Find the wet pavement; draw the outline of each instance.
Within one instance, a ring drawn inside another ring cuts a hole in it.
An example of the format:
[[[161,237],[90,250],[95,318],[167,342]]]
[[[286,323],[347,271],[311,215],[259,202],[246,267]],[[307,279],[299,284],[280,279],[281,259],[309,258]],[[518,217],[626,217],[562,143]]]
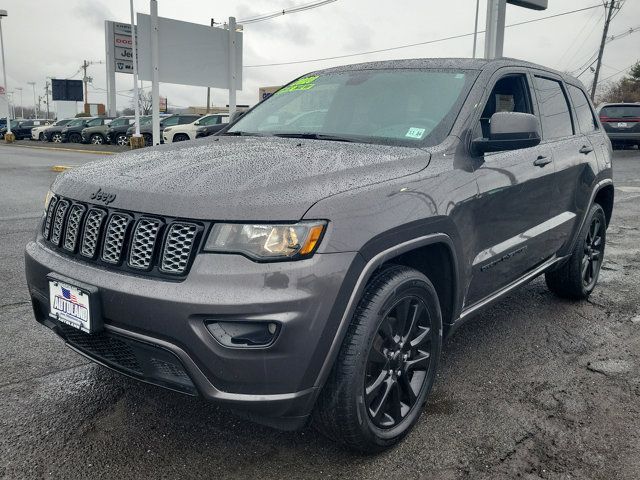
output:
[[[75,165],[110,157],[5,146],[0,148],[0,278],[4,280],[0,301],[0,479],[45,478],[74,479],[308,478],[567,479],[640,479],[640,183],[640,151],[615,152],[616,205],[599,286],[587,302],[569,302],[554,297],[539,278],[465,325],[446,343],[439,378],[417,427],[399,447],[375,457],[353,455],[309,429],[295,433],[279,432],[243,421],[216,405],[130,380],[93,364],[64,346],[50,331],[34,322],[25,285],[22,252],[38,223],[45,192],[55,175],[49,168],[65,160]]]

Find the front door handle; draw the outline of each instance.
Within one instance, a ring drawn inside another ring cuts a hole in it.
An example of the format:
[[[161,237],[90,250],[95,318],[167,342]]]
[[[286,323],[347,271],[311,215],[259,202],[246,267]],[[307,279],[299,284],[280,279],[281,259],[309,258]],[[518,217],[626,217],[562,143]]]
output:
[[[544,156],[540,156],[533,162],[534,166],[543,167],[552,162],[552,159],[549,158]]]
[[[594,149],[592,147],[584,145],[579,151],[582,154],[589,154],[589,153],[593,152]]]

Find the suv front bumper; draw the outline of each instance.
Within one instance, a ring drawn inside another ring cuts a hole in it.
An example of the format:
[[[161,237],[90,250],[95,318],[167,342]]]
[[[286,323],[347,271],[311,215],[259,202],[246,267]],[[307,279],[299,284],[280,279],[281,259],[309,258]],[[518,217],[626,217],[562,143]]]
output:
[[[55,331],[73,348],[97,362],[139,379],[186,393],[196,394],[250,412],[256,417],[278,418],[276,425],[282,428],[296,428],[305,422],[313,407],[318,389],[318,377],[336,333],[342,312],[335,309],[347,273],[359,256],[353,252],[315,255],[305,261],[274,263],[257,263],[238,255],[198,254],[187,278],[181,282],[145,277],[109,270],[69,258],[51,250],[38,240],[27,244],[25,260],[27,279],[37,321]],[[51,272],[98,288],[105,329],[96,336],[70,330],[48,316],[49,296],[47,276]],[[270,321],[279,324],[278,338],[267,347],[225,347],[213,337],[205,324],[210,321]],[[124,347],[138,368],[112,353],[114,349],[120,355]],[[158,358],[162,367],[154,370]]]

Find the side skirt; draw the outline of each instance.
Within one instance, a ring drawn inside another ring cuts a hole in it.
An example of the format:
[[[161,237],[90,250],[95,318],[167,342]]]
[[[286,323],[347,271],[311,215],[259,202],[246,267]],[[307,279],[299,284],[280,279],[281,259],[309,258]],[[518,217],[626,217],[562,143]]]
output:
[[[500,290],[492,294],[480,301],[464,309],[463,310],[458,320],[453,323],[448,330],[447,337],[451,336],[459,327],[488,307],[517,288],[531,281],[546,271],[565,260],[568,257],[558,257],[554,256],[533,270],[527,273],[518,279],[507,285]]]

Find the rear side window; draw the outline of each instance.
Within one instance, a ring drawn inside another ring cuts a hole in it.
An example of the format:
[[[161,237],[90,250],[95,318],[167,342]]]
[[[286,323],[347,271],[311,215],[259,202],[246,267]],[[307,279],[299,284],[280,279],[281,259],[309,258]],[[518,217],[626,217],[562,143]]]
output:
[[[605,117],[618,119],[627,118],[640,118],[640,105],[612,105],[601,108],[603,109],[600,112],[600,117]]]
[[[578,124],[583,133],[587,133],[592,132],[598,129],[598,126],[596,121],[589,101],[584,92],[579,88],[572,85],[568,85],[568,89],[575,111]]]
[[[535,86],[539,103],[543,135],[546,140],[569,136],[573,134],[573,129],[569,107],[564,91],[560,82],[555,80],[541,77],[535,77]]]

